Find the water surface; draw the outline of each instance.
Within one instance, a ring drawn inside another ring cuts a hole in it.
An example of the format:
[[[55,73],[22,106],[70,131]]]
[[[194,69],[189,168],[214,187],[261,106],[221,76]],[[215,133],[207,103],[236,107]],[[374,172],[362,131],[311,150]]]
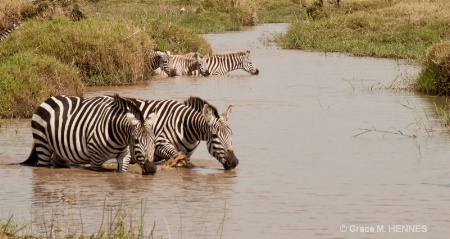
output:
[[[115,214],[120,211],[126,212],[127,225],[139,226],[143,221],[146,235],[155,226],[154,235],[160,235],[164,238],[434,238],[446,238],[450,233],[450,178],[448,154],[450,142],[434,112],[435,102],[442,102],[442,98],[425,96],[406,90],[385,89],[418,75],[418,67],[387,59],[359,58],[336,54],[317,53],[288,50],[262,45],[259,40],[275,32],[285,31],[287,24],[257,26],[247,31],[205,35],[216,53],[250,50],[253,62],[260,70],[260,75],[252,76],[243,71],[236,71],[229,75],[204,78],[179,77],[170,79],[155,79],[138,86],[89,89],[88,96],[118,93],[124,96],[152,99],[173,99],[182,101],[192,95],[203,97],[222,112],[231,104],[235,106],[229,124],[233,131],[233,146],[240,163],[236,170],[225,172],[222,167],[207,151],[203,142],[192,157],[198,168],[159,171],[155,176],[143,176],[134,171],[123,174],[109,172],[101,173],[80,169],[52,169],[2,165],[0,169],[0,213],[3,219],[13,215],[16,220],[32,220],[36,228],[52,228],[58,231],[96,233],[100,227],[112,222]],[[0,133],[0,164],[22,162],[31,150],[32,139],[29,120],[13,120],[2,126]],[[422,232],[399,232],[395,226],[419,225]],[[374,228],[375,232],[341,232],[341,229],[356,230],[356,228]],[[386,232],[376,232],[382,226]]]

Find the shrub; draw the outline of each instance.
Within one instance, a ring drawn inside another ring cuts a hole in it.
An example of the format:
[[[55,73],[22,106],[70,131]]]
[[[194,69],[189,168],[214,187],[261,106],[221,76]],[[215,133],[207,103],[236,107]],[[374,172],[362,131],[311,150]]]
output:
[[[125,21],[101,20],[90,19],[75,22],[61,17],[48,21],[30,20],[23,24],[19,31],[7,38],[0,50],[0,58],[20,52],[32,51],[37,54],[50,55],[67,64],[77,67],[80,71],[82,80],[87,86],[108,85],[121,85],[134,83],[147,77],[146,67],[143,60],[148,49],[153,47],[154,43],[149,36],[129,22]]]
[[[83,85],[79,77],[77,69],[61,62],[53,56],[40,55],[28,52],[11,55],[3,59],[0,65],[0,118],[21,117],[31,117],[38,105],[50,96],[61,94],[74,95],[82,96],[83,92]]]

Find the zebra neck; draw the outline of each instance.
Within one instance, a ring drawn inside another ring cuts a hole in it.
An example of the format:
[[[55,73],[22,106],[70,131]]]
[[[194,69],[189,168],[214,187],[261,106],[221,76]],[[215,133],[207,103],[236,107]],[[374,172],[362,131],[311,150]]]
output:
[[[206,122],[203,117],[200,113],[198,113],[194,120],[184,126],[187,128],[183,131],[188,135],[185,135],[185,137],[190,143],[194,143],[200,141],[206,141],[208,138],[209,125]]]

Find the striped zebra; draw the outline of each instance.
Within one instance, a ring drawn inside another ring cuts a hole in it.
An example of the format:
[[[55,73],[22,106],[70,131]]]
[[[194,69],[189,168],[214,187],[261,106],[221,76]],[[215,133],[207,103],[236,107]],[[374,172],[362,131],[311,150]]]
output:
[[[15,30],[17,30],[19,27],[19,25],[14,23],[12,26],[6,29],[1,32],[0,33],[0,42],[4,41],[9,35],[10,34]]]
[[[49,98],[40,105],[32,117],[31,124],[34,141],[32,152],[27,160],[21,163],[22,165],[37,166],[61,166],[61,162],[68,164],[91,164],[92,169],[98,171],[102,169],[102,164],[109,159],[116,158],[119,172],[127,171],[130,158],[138,162],[142,169],[142,174],[152,174],[156,172],[156,166],[153,160],[154,144],[155,136],[152,128],[156,121],[156,113],[148,113],[146,119],[133,102],[121,97],[117,95],[88,98],[69,96],[54,96]]]
[[[207,59],[209,58],[209,55],[201,56],[195,52],[194,55],[188,57],[184,55],[170,55],[171,72],[171,76],[176,76],[191,75],[196,72],[203,76],[207,76],[209,75]]]
[[[159,69],[166,73],[168,75],[172,74],[171,73],[170,68],[170,52],[166,51],[162,51],[157,49],[154,49],[150,54],[148,58],[145,58],[148,60],[147,64],[149,67],[149,71],[153,73],[155,70]]]
[[[159,164],[178,156],[182,154],[187,162],[191,165],[189,161],[190,157],[201,141],[206,141],[209,153],[219,161],[223,166],[225,170],[230,170],[235,168],[239,162],[234,153],[232,146],[232,132],[227,123],[232,113],[232,105],[230,105],[225,113],[219,115],[217,109],[204,100],[198,97],[191,97],[183,103],[171,100],[156,100],[152,101],[148,100],[132,99],[143,113],[147,115],[154,111],[158,114],[159,118],[154,128],[156,136],[155,147],[155,162]]]
[[[246,52],[239,52],[223,54],[215,54],[210,56],[207,60],[209,73],[212,75],[223,75],[234,70],[241,69],[253,75],[259,74],[258,68],[254,67],[252,62],[249,58],[250,51],[247,50]],[[194,53],[188,53],[187,56],[191,58]],[[198,75],[198,73],[195,74]]]

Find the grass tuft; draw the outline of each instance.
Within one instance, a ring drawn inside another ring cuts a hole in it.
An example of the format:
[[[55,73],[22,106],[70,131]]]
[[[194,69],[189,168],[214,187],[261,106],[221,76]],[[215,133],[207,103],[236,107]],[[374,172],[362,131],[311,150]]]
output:
[[[433,44],[427,51],[426,58],[425,58],[422,69],[423,69],[417,81],[416,86],[417,89],[423,92],[440,95],[450,95],[450,41],[446,41],[441,43]]]

